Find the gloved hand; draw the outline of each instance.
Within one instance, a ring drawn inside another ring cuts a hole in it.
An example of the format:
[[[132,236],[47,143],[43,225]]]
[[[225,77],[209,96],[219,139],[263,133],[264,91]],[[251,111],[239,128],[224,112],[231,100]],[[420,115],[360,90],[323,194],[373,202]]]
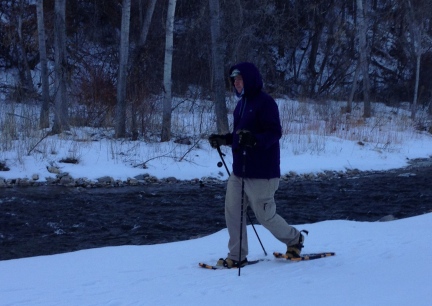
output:
[[[239,136],[239,145],[245,147],[254,147],[256,144],[256,138],[250,131],[246,130],[238,130],[237,133]]]
[[[226,135],[215,134],[211,134],[208,139],[210,144],[212,148],[216,148],[219,146],[223,145],[227,145],[227,142]]]

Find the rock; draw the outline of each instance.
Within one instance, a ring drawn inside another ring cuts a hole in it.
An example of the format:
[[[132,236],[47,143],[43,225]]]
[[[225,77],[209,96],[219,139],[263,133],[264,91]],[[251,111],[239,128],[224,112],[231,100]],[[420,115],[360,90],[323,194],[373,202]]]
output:
[[[58,168],[54,166],[47,166],[48,173],[49,172],[55,174],[60,174],[60,172],[59,168]]]
[[[67,172],[60,172],[62,173],[58,173],[57,176],[60,180],[62,177],[69,176],[69,173]]]
[[[21,187],[26,187],[30,185],[29,179],[25,178],[23,179],[18,180],[17,185]]]
[[[401,173],[403,174],[399,174],[398,177],[409,177],[416,176],[416,174],[414,173]]]
[[[387,215],[378,220],[378,222],[382,222],[393,221],[397,219],[392,215]]]
[[[74,186],[75,184],[75,183],[73,179],[70,175],[65,175],[60,178],[59,182],[61,185],[70,186]]]
[[[47,183],[51,185],[56,183],[57,181],[58,180],[52,177],[46,177],[45,179]]]
[[[80,178],[75,181],[75,186],[84,187],[86,188],[90,186],[91,184],[91,182],[86,178]]]
[[[361,174],[361,171],[359,169],[355,169],[356,168],[352,169],[347,169],[346,172],[347,174],[352,175],[357,175]]]
[[[134,177],[135,179],[140,180],[144,180],[150,176],[149,174],[145,173],[146,174],[141,174]]]
[[[311,180],[315,178],[315,174],[313,173],[307,173],[303,174],[303,177],[306,179]]]
[[[170,183],[176,183],[178,180],[174,177],[168,177],[167,179],[166,177],[166,181]]]
[[[135,178],[128,178],[127,181],[128,184],[132,186],[134,186],[138,185],[138,180]]]
[[[116,187],[123,187],[125,186],[125,182],[124,182],[121,180],[116,180],[114,184]]]
[[[106,185],[110,184],[114,184],[114,179],[112,177],[108,176],[105,176],[97,179],[98,183],[102,184],[106,184]]]
[[[155,183],[159,182],[159,181],[156,177],[152,176],[149,175],[149,176],[145,178],[145,181],[151,183]]]
[[[18,183],[19,179],[9,179],[5,181],[7,182],[6,183],[9,185],[14,185]]]

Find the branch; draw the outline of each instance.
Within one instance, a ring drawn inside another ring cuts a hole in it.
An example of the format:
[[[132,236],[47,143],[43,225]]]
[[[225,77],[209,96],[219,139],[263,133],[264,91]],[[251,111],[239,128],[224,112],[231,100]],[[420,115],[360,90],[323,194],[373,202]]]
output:
[[[198,141],[195,142],[186,152],[179,160],[180,161],[182,161],[188,153],[190,153],[194,147],[195,147],[199,144],[200,140],[199,138]]]
[[[30,155],[33,150],[46,138],[50,135],[50,132],[46,132],[38,142],[32,147],[31,147],[27,153],[27,155]]]

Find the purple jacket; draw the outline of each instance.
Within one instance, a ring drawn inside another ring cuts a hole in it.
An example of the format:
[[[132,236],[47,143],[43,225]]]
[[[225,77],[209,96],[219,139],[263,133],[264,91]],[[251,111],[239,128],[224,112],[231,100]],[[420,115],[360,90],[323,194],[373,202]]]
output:
[[[279,140],[282,134],[282,130],[280,122],[278,107],[276,103],[272,97],[262,91],[263,83],[262,78],[256,66],[251,63],[244,62],[231,67],[230,72],[230,76],[234,69],[238,69],[243,77],[244,87],[244,93],[242,97],[238,102],[233,114],[234,118],[234,128],[232,133],[228,135],[228,143],[232,143],[233,161],[233,171],[236,176],[243,177],[243,149],[238,144],[238,140],[237,130],[248,130],[256,137],[257,145],[251,148],[246,148],[245,163],[245,177],[265,179],[280,177],[280,151]]]

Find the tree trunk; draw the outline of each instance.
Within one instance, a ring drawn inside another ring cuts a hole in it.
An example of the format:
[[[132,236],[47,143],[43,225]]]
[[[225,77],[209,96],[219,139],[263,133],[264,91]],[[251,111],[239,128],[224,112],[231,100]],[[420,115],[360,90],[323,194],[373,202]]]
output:
[[[66,0],[55,0],[55,21],[54,34],[55,56],[55,111],[54,124],[52,130],[52,134],[57,134],[70,129],[68,121],[68,102],[66,90],[67,76],[67,67],[66,44],[66,26],[65,22],[66,4]]]
[[[47,59],[45,37],[44,17],[43,6],[43,0],[38,0],[36,8],[37,12],[38,36],[41,71],[42,95],[42,104],[40,113],[39,126],[41,129],[50,127],[49,126],[49,83],[48,76]]]
[[[315,26],[314,32],[311,38],[311,49],[309,55],[308,67],[307,69],[308,73],[308,77],[309,85],[308,83],[307,93],[312,96],[314,96],[316,92],[316,86],[317,80],[319,75],[315,68],[316,63],[318,55],[319,47],[321,40],[322,33],[323,29],[323,23],[319,17],[315,16],[314,20]]]
[[[217,129],[218,133],[225,134],[229,132],[227,113],[227,109],[225,100],[223,55],[221,51],[220,30],[220,7],[219,0],[209,0],[210,11],[212,47],[213,87],[215,106]]]
[[[416,116],[417,111],[418,93],[420,73],[420,67],[422,51],[421,41],[422,39],[422,31],[421,26],[422,20],[418,21],[415,15],[413,6],[410,0],[407,1],[408,7],[408,16],[411,41],[413,45],[413,48],[416,61],[415,70],[415,80],[413,102],[411,108],[411,119],[414,120]]]
[[[420,67],[421,57],[421,53],[417,53],[416,56],[416,62],[415,77],[414,94],[411,112],[411,119],[414,120],[416,116],[417,111],[418,93],[419,84],[420,74]]]
[[[117,97],[115,131],[115,138],[121,138],[125,137],[126,133],[126,96],[127,74],[128,55],[129,49],[130,16],[131,0],[123,0],[122,7],[121,33],[120,44],[120,60],[118,73],[117,86]]]
[[[143,66],[140,61],[140,56],[146,42],[151,22],[155,7],[156,0],[150,0],[146,8],[145,16],[146,17],[142,18],[142,13],[144,9],[142,7],[142,0],[140,0],[139,4],[140,21],[140,25],[141,29],[139,38],[135,48],[130,52],[130,62],[133,63],[131,68],[128,82],[134,89],[135,96],[134,101],[131,105],[132,109],[131,116],[131,130],[135,141],[138,137],[139,133],[139,129],[137,125],[138,108],[137,105],[141,103],[142,96],[139,95],[141,84],[143,77],[143,73],[145,73],[145,67],[143,70]]]
[[[235,33],[239,35],[234,35],[234,39],[227,43],[227,46],[232,45],[231,50],[233,51],[228,54],[229,62],[237,62],[241,59],[240,52],[243,42],[244,34],[241,30],[243,29],[244,25],[243,26],[244,18],[244,14],[241,0],[235,0],[232,5],[232,9],[227,13],[230,15],[229,18],[233,23],[233,30],[231,34]]]
[[[361,69],[363,78],[363,88],[364,110],[363,117],[368,118],[371,116],[370,88],[369,73],[369,63],[368,58],[369,54],[368,50],[366,37],[367,33],[367,25],[364,7],[363,6],[363,0],[356,0],[357,4],[358,31],[359,39],[359,49],[360,57],[359,55],[360,65]]]
[[[347,113],[351,113],[352,111],[352,103],[357,86],[358,75],[359,73],[360,67],[359,69],[359,64],[357,64],[356,67],[353,79],[352,87],[349,98],[347,104],[346,114]]]
[[[16,28],[18,39],[17,47],[18,61],[18,73],[20,84],[20,89],[22,89],[22,94],[21,98],[25,99],[32,96],[35,92],[30,69],[27,58],[27,54],[26,47],[24,43],[23,31],[22,30],[23,25],[24,5],[24,1],[20,0],[19,5],[19,14],[16,16],[17,20]]]
[[[169,141],[171,138],[171,119],[172,97],[171,89],[172,83],[172,67],[173,45],[173,38],[174,20],[175,12],[176,0],[169,0],[167,15],[166,26],[166,42],[165,49],[164,72],[164,88],[163,111],[162,125],[161,138],[161,142]]]
[[[146,13],[145,18],[142,25],[139,42],[139,46],[141,47],[145,44],[150,26],[154,10],[156,2],[156,0],[151,0],[148,6]]]

